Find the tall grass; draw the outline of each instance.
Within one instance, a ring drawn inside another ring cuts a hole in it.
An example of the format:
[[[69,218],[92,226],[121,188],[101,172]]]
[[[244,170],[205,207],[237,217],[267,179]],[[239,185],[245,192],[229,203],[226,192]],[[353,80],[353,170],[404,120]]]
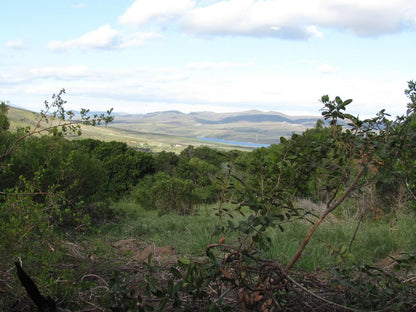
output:
[[[416,252],[416,219],[414,216],[400,215],[394,223],[383,221],[366,221],[361,224],[352,243],[351,242],[358,223],[350,221],[333,222],[321,225],[314,235],[311,239],[298,263],[298,267],[311,271],[335,265],[342,264],[337,256],[340,249],[344,246],[348,248],[351,244],[351,254],[353,258],[349,264],[375,264],[381,259],[385,258],[394,253],[412,253]],[[307,232],[310,226],[303,223],[292,223],[286,225],[284,233],[276,230],[270,233],[272,240],[272,247],[269,253],[269,257],[278,259],[284,263],[289,260],[299,246],[301,241]]]
[[[170,214],[159,215],[158,211],[144,209],[132,201],[127,200],[114,204],[113,208],[122,216],[120,220],[107,224],[100,229],[101,234],[111,236],[113,240],[119,239],[134,238],[148,244],[154,244],[158,246],[173,246],[179,254],[188,255],[203,253],[207,244],[212,231],[215,226],[217,220],[214,215],[212,207],[202,208],[193,216],[186,216],[178,215],[174,213]]]
[[[316,270],[339,264],[338,251],[344,246],[349,247],[351,242],[351,251],[353,264],[373,264],[391,254],[401,252],[416,252],[416,217],[407,215],[400,215],[393,222],[380,220],[375,221],[369,220],[362,222],[359,227],[353,242],[351,241],[357,226],[357,221],[346,220],[340,221],[335,219],[320,226],[310,241],[297,264],[297,267],[310,271]],[[169,245],[175,247],[177,252],[182,255],[197,256],[203,255],[211,234],[217,222],[217,216],[215,216],[215,206],[204,208],[200,208],[195,216],[181,216],[176,214],[158,215],[158,211],[149,211],[130,201],[124,201],[116,204],[114,208],[123,215],[122,220],[100,227],[101,234],[108,238],[117,239],[136,238],[148,244],[163,246]],[[271,239],[271,248],[265,251],[264,256],[279,260],[283,265],[293,256],[311,225],[305,222],[285,223],[283,232],[278,229],[273,229],[267,232]],[[227,237],[228,242],[236,241],[235,233]]]

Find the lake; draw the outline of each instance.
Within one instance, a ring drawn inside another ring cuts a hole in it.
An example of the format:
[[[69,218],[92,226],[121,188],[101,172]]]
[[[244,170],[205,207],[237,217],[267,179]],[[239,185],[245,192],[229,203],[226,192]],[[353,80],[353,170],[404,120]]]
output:
[[[231,145],[249,147],[259,148],[262,147],[268,147],[271,145],[269,144],[263,144],[247,142],[232,141],[214,138],[203,137],[199,137],[196,139],[212,142],[221,143]]]

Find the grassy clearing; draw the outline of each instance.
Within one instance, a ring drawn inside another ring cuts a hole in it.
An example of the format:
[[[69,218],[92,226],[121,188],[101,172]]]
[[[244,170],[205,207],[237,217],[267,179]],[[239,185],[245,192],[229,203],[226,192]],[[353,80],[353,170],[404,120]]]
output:
[[[215,206],[200,208],[195,216],[182,216],[174,214],[158,215],[158,211],[148,211],[131,201],[125,201],[115,204],[114,208],[124,215],[120,221],[104,225],[100,230],[101,237],[112,240],[131,238],[139,239],[145,243],[160,246],[173,246],[179,255],[192,256],[203,256],[211,234],[217,222],[215,214]],[[351,247],[351,258],[343,264],[372,264],[395,253],[411,253],[416,251],[416,217],[407,215],[401,215],[393,222],[365,220],[360,226]],[[333,220],[322,225],[312,238],[297,265],[299,268],[311,271],[327,268],[340,263],[339,250],[344,246],[349,246],[358,222]],[[310,224],[303,222],[285,223],[283,233],[278,229],[270,230],[269,234],[272,240],[272,246],[263,256],[276,259],[285,264],[293,255],[310,227]],[[238,238],[235,234],[228,234],[226,238],[228,243],[236,242]],[[219,238],[215,237],[214,242]]]
[[[115,272],[123,272],[129,276],[136,276],[141,279],[145,272],[136,272],[141,266],[133,257],[132,253],[119,251],[111,243],[132,238],[146,245],[173,246],[178,254],[185,257],[199,258],[204,255],[212,231],[217,223],[214,206],[198,208],[196,216],[159,215],[157,211],[144,209],[129,199],[114,204],[113,208],[119,213],[119,217],[108,223],[98,226],[94,233],[59,233],[66,237],[61,245],[55,244],[51,238],[51,246],[40,246],[28,254],[20,254],[24,260],[26,270],[35,277],[43,292],[52,296],[59,302],[74,311],[79,310],[86,301],[106,306],[115,298],[105,283],[110,282]],[[416,216],[400,215],[392,222],[380,220],[376,221],[367,220],[361,224],[352,247],[353,262],[344,264],[372,264],[392,254],[396,255],[401,252],[411,253],[416,251]],[[325,272],[329,267],[338,263],[337,249],[349,244],[356,228],[356,222],[343,220],[339,221],[334,218],[321,226],[312,238],[296,267],[310,272]],[[311,225],[303,221],[284,224],[284,233],[275,228],[269,232],[272,239],[272,247],[262,256],[276,259],[283,265],[292,257]],[[19,304],[25,307],[30,306],[30,301],[15,276],[14,269],[9,261],[8,268],[3,263],[2,272],[6,272],[0,281],[0,288],[8,291],[2,296],[8,300],[0,301],[0,309],[11,306],[21,298],[27,298]],[[236,235],[226,234],[227,245],[238,241]],[[127,285],[122,283],[115,286],[116,291],[123,291]],[[214,243],[219,238],[215,236]]]
[[[387,257],[392,254],[403,253],[414,253],[416,250],[416,219],[414,216],[402,215],[393,223],[382,221],[366,221],[361,224],[358,230],[355,238],[351,246],[351,254],[352,258],[343,260],[343,264],[376,264],[379,260]],[[330,266],[340,264],[341,259],[338,257],[340,249],[344,246],[348,248],[352,239],[357,226],[357,222],[348,221],[325,223],[315,233],[304,252],[302,257],[298,263],[298,267],[311,271],[326,268]],[[310,226],[303,223],[292,223],[285,226],[285,232],[275,231],[271,232],[272,242],[272,247],[269,254],[271,258],[279,259],[283,263],[287,262],[297,249],[300,243]]]
[[[203,253],[208,242],[212,230],[215,226],[216,222],[212,207],[202,208],[198,211],[198,214],[193,216],[182,216],[174,214],[159,215],[157,211],[153,210],[146,210],[142,208],[137,204],[131,201],[123,201],[114,205],[114,209],[122,215],[122,220],[107,224],[99,228],[99,235],[104,235],[109,240],[117,240],[131,238],[137,239],[147,244],[154,244],[158,246],[173,246],[180,255],[195,255],[199,253]]]

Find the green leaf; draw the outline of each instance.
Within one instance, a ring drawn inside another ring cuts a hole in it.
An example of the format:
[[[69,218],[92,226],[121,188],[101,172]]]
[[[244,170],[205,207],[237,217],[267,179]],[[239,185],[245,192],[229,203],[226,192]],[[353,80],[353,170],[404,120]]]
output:
[[[351,99],[349,99],[343,102],[344,107],[345,106],[350,104],[353,100]]]
[[[329,101],[329,96],[328,95],[324,95],[321,97],[321,101],[324,103]]]
[[[169,298],[164,298],[159,304],[157,308],[157,311],[164,311],[164,309],[167,303],[168,299]]]
[[[335,97],[335,101],[338,105],[342,105],[343,103],[343,102],[339,96],[337,96]]]
[[[187,265],[191,264],[191,260],[187,258],[180,258],[179,261],[180,264]]]
[[[182,278],[182,276],[181,272],[177,269],[173,267],[172,266],[170,270],[174,277],[175,276],[177,278]]]
[[[152,306],[148,305],[143,305],[142,307],[144,311],[150,311],[148,312],[154,311],[154,308]]]
[[[174,284],[172,279],[169,279],[168,282],[168,287],[167,292],[170,297],[173,297],[174,294],[173,290],[174,288]]]

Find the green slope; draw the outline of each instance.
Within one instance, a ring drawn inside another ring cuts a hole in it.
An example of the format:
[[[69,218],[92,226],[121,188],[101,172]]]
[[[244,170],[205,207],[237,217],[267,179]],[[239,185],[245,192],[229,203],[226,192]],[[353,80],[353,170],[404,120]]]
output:
[[[116,114],[114,122],[106,126],[91,127],[86,125],[82,127],[83,134],[80,138],[91,138],[106,141],[118,141],[125,142],[130,146],[140,149],[148,149],[156,152],[161,150],[179,152],[189,145],[200,146],[207,146],[219,149],[238,149],[249,150],[254,148],[236,145],[206,141],[200,138],[212,138],[238,142],[247,142],[263,144],[269,144],[278,143],[281,136],[289,136],[295,132],[301,132],[308,128],[313,127],[318,117],[293,117],[273,112],[250,111],[238,113],[227,113],[223,114],[208,112],[203,112],[186,114],[175,111],[168,111],[141,115],[125,114]],[[40,115],[30,111],[13,107],[9,107],[8,116],[11,123],[11,130],[29,125],[34,126]],[[67,136],[71,139],[78,139],[78,136]]]

